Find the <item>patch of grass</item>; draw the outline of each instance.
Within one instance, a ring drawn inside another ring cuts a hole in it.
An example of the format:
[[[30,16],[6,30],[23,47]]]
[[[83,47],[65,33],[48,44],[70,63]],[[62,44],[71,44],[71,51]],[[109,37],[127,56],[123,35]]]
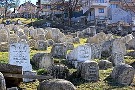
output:
[[[24,89],[21,90],[37,90],[37,86],[39,85],[39,81],[34,81],[36,82],[25,83],[21,83],[19,87]]]
[[[20,19],[21,22],[25,24],[28,24],[32,22],[38,21],[38,19],[36,18],[30,19],[20,18],[13,18],[15,19],[11,19],[11,21],[18,21],[16,20]]]
[[[80,45],[84,45],[86,42],[87,38],[80,38],[80,43],[76,44],[74,44],[74,46],[75,48]]]
[[[134,58],[130,56],[124,56],[124,59],[126,64],[130,64],[134,62],[135,62],[135,58]]]
[[[0,63],[8,63],[9,57],[8,52],[0,52]]]

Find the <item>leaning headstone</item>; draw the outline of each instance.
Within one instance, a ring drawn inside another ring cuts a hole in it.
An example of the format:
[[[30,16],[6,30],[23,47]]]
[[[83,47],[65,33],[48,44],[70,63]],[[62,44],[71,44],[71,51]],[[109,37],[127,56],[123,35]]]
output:
[[[51,66],[52,66],[54,62],[53,63],[53,58],[52,58],[50,53],[39,53],[35,54],[32,58],[33,64],[38,68],[46,68],[46,69]]]
[[[11,44],[9,50],[9,64],[13,65],[22,66],[24,72],[25,71],[32,71],[32,67],[30,63],[30,53],[29,55],[30,50],[29,46],[27,44],[21,43],[13,43],[15,44]]]
[[[2,73],[0,71],[0,90],[6,90],[6,85],[4,77]]]
[[[62,43],[58,43],[54,44],[51,50],[52,56],[58,58],[66,58],[66,54],[67,50],[66,45]]]
[[[111,74],[111,77],[118,83],[122,85],[126,85],[126,86],[131,84],[134,78],[134,68],[131,66],[127,64],[123,64],[115,66]]]
[[[98,62],[92,61],[84,61],[86,62],[82,63],[81,70],[81,76],[82,78],[91,82],[93,81],[94,82],[99,80],[99,67],[97,63]]]
[[[66,80],[60,79],[53,79],[51,80],[46,80],[40,83],[37,90],[76,90],[76,87],[70,82]]]

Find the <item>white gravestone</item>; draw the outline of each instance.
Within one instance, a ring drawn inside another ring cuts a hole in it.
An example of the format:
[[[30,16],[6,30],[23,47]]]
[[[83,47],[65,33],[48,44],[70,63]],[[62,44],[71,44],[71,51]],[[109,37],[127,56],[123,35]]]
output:
[[[89,60],[91,60],[91,54],[92,56],[91,51],[91,46],[87,45],[81,45],[79,46],[73,50],[68,54],[67,55],[67,59],[71,61],[73,65],[74,64],[76,68],[78,64],[78,62],[83,62]]]
[[[92,59],[91,58],[91,47],[90,47],[86,45],[81,45],[83,46],[78,47],[78,51],[77,58],[78,61],[84,61]]]
[[[30,57],[29,52],[30,54],[30,49],[28,45],[23,43],[15,43],[10,45],[9,54],[10,52],[9,57],[9,64],[13,65],[22,66],[23,67],[23,71],[32,71],[32,67],[30,63]]]

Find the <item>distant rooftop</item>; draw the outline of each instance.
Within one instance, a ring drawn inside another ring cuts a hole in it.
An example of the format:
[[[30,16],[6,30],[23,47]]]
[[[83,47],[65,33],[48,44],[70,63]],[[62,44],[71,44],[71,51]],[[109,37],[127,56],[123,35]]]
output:
[[[119,0],[108,0],[111,1],[121,1]]]

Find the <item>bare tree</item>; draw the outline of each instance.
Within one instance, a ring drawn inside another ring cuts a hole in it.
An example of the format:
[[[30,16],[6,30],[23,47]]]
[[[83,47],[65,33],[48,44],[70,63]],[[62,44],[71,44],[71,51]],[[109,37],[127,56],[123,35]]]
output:
[[[64,12],[68,12],[68,23],[70,27],[71,25],[71,19],[73,15],[73,13],[79,5],[80,6],[81,6],[81,2],[80,4],[81,0],[51,0],[51,1],[53,5],[53,7],[57,7],[58,4],[61,4],[61,8],[59,8],[62,12],[63,10],[63,15],[64,13]]]
[[[135,12],[135,0],[121,0],[120,5],[122,9],[133,12],[134,14]]]

